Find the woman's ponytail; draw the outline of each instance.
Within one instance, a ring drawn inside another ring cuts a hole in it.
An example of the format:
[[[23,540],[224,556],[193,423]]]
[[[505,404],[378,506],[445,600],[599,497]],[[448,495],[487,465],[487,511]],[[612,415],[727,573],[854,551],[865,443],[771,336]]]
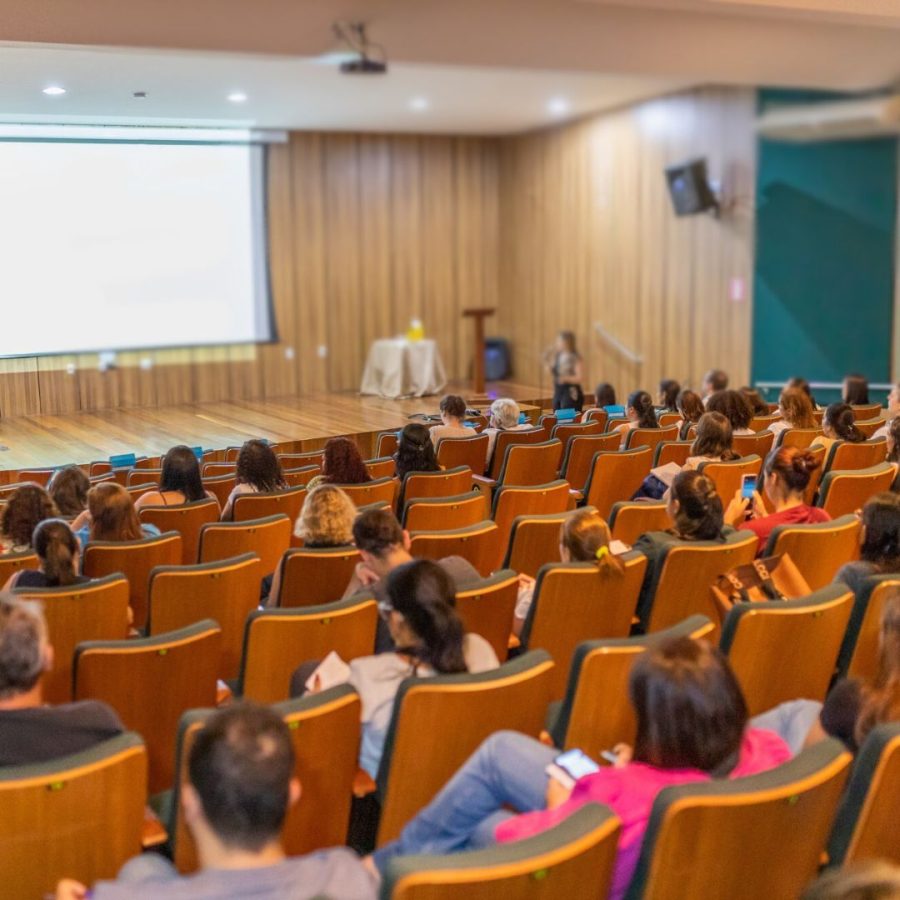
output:
[[[76,559],[78,548],[77,541],[69,525],[61,519],[49,519],[40,523],[36,528],[33,535],[32,544],[42,563],[42,569],[47,580],[48,586],[67,586],[76,582],[78,575],[76,568]]]
[[[567,518],[561,527],[560,534],[560,544],[565,547],[573,562],[593,562],[601,576],[621,575],[624,571],[624,567],[620,560],[610,551],[611,534],[608,526],[604,519],[593,508],[585,508],[574,513]]]

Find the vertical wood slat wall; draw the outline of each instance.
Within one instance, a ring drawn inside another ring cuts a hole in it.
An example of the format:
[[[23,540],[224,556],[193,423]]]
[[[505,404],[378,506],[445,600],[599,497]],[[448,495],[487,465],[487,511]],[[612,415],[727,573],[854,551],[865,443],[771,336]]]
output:
[[[269,218],[272,289],[280,340],[276,344],[119,354],[115,370],[98,372],[96,355],[0,360],[0,416],[211,401],[282,397],[324,390],[352,390],[358,385],[368,345],[373,339],[404,332],[413,316],[422,316],[428,333],[437,337],[451,378],[469,375],[469,326],[459,314],[467,306],[499,306],[488,330],[512,340],[516,381],[539,384],[539,353],[562,326],[575,329],[587,360],[590,383],[602,378],[625,390],[654,384],[662,374],[696,382],[706,366],[721,365],[743,381],[748,370],[754,161],[753,93],[711,88],[663,98],[554,129],[505,138],[317,133],[292,133],[288,144],[269,148]],[[743,202],[724,221],[674,219],[662,174],[663,166],[692,156],[709,155],[713,177],[723,172]],[[646,358],[642,370],[625,363],[593,337],[592,324],[598,320]],[[728,298],[732,277],[744,278],[747,299],[738,305]]]
[[[749,373],[755,152],[753,91],[703,89],[654,100],[562,127],[534,133],[503,142],[500,155],[501,283],[500,327],[514,347],[515,378],[526,383],[549,383],[549,376],[542,374],[539,359],[559,328],[574,330],[586,362],[586,388],[608,380],[622,393],[641,387],[655,394],[658,381],[667,376],[697,387],[705,369],[715,365],[731,373],[733,384],[746,383]],[[735,205],[721,220],[706,216],[675,218],[662,169],[697,156],[708,156],[711,178],[720,179]],[[595,322],[644,359],[641,365],[632,364],[596,336]],[[733,278],[743,281],[743,300],[733,301],[731,287]]]

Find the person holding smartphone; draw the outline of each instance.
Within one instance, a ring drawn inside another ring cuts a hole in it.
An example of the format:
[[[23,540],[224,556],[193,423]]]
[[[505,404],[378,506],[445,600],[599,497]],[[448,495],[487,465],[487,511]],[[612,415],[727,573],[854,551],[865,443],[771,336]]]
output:
[[[563,753],[517,732],[499,732],[487,739],[426,808],[408,823],[398,839],[378,849],[367,862],[382,871],[391,857],[419,853],[451,853],[526,838],[551,828],[586,803],[608,804],[623,823],[610,900],[622,898],[634,873],[652,805],[659,791],[672,785],[755,774],[777,766],[791,757],[788,747],[775,733],[747,728],[747,707],[736,679],[723,655],[708,644],[685,637],[661,641],[636,659],[629,681],[629,698],[638,721],[634,748],[618,745],[615,765],[603,765],[580,752]]]

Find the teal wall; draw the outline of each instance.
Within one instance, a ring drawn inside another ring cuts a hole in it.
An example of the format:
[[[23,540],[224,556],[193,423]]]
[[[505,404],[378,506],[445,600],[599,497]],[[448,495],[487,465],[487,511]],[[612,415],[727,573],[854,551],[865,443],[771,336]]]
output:
[[[752,344],[752,380],[783,381],[796,374],[812,381],[840,381],[847,372],[860,372],[874,382],[889,381],[891,370],[897,182],[897,139],[890,138],[798,144],[759,141]],[[760,108],[787,102],[811,102],[832,97],[826,95],[780,91],[761,91]]]

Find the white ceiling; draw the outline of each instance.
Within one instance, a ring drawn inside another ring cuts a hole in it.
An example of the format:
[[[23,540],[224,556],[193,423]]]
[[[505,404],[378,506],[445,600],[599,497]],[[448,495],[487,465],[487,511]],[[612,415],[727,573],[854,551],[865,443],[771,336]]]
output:
[[[0,122],[153,122],[169,124],[243,125],[266,128],[505,134],[530,129],[665,93],[686,85],[686,80],[596,73],[392,63],[387,75],[353,76],[340,74],[335,58],[311,59],[223,53],[0,45]],[[65,87],[64,96],[45,96],[41,89],[50,85]],[[233,92],[245,93],[247,102],[235,104],[226,98]],[[146,99],[134,99],[135,91],[147,92]]]

